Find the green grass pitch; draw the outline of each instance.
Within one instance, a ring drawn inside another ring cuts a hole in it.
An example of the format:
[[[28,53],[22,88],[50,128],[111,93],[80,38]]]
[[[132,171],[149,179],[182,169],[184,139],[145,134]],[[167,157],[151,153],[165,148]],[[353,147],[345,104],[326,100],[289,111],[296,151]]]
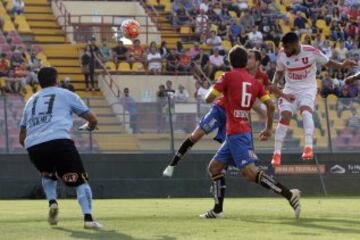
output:
[[[94,200],[94,217],[105,226],[103,231],[83,230],[82,225],[82,217],[76,200],[60,200],[60,221],[57,227],[50,227],[47,222],[47,202],[43,200],[36,200],[26,201],[18,200],[0,201],[0,240],[50,240],[83,239],[95,240],[99,239],[134,240],[234,240],[289,240],[303,240],[320,239],[327,240],[360,239],[360,198],[308,198],[302,199],[303,212],[300,220],[296,221],[293,216],[293,211],[285,200],[278,198],[231,198],[225,199],[225,219],[201,220],[197,216],[212,206],[212,199],[144,199]]]

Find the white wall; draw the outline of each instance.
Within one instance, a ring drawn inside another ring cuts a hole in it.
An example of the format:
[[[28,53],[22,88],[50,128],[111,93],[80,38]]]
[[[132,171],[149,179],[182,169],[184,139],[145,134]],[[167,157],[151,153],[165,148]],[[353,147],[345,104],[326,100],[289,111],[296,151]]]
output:
[[[195,101],[194,97],[195,89],[195,81],[192,76],[170,76],[158,75],[160,76],[154,75],[113,75],[114,80],[121,89],[128,87],[130,91],[131,96],[137,101],[149,102],[156,101],[156,94],[158,90],[158,86],[165,83],[167,80],[171,80],[173,83],[173,88],[177,89],[178,85],[181,84],[188,90],[190,97],[190,101]]]
[[[97,24],[101,22],[101,18],[96,16],[103,15],[113,15],[120,16],[115,18],[115,24],[120,25],[123,20],[129,18],[136,15],[142,15],[142,17],[135,18],[140,24],[145,25],[155,25],[147,15],[143,7],[137,2],[115,2],[93,1],[63,1],[66,8],[71,15],[94,15],[87,17],[81,17],[81,23],[92,23]],[[152,34],[148,34],[148,39],[146,39],[146,34],[142,34],[138,37],[142,43],[146,43],[148,44],[152,41],[161,42],[161,37],[156,27],[148,27],[148,32],[152,32]],[[103,22],[106,23],[111,24],[114,18],[110,17],[103,17]],[[57,17],[60,14],[53,0],[52,8]],[[71,18],[72,23],[73,22],[79,23],[79,18],[75,16]],[[59,23],[63,26],[64,22],[60,19]],[[72,36],[69,36],[69,39],[72,39]],[[145,31],[144,29],[141,30]]]

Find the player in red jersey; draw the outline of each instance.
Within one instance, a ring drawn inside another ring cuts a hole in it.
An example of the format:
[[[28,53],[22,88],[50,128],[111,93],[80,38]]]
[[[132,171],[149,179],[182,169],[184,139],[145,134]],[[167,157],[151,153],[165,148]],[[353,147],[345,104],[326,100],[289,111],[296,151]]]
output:
[[[235,46],[229,52],[229,61],[232,67],[231,71],[225,73],[216,83],[206,96],[206,100],[209,104],[217,99],[222,93],[225,99],[226,121],[226,140],[213,158],[210,163],[208,169],[212,179],[212,185],[215,202],[214,208],[199,216],[202,218],[219,218],[223,217],[223,203],[225,195],[225,178],[223,172],[225,166],[230,165],[239,168],[241,173],[247,181],[254,182],[281,195],[287,199],[294,210],[297,219],[300,215],[301,208],[300,203],[300,191],[296,189],[290,190],[260,170],[255,165],[255,160],[253,156],[251,129],[249,118],[249,113],[257,97],[267,106],[267,123],[265,128],[260,134],[261,140],[267,140],[270,136],[271,138],[274,106],[270,98],[262,84],[251,76],[246,69],[248,58],[247,50],[239,46]]]

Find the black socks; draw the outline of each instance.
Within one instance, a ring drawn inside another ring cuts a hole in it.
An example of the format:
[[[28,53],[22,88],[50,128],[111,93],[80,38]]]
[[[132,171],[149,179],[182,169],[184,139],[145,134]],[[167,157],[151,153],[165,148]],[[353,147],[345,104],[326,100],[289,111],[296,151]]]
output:
[[[214,209],[213,209],[215,213],[219,213],[223,211],[223,203],[225,195],[225,188],[226,190],[225,179],[224,174],[220,174],[218,175],[212,176],[212,181],[213,179],[212,186],[214,197],[215,202]]]
[[[267,175],[262,171],[259,171],[256,177],[256,182],[265,188],[271,190],[276,193],[281,195],[287,199],[290,200],[292,196],[292,194],[287,187],[284,186],[278,182],[273,178]]]
[[[170,161],[170,166],[176,166],[180,160],[185,154],[187,151],[191,149],[191,147],[195,144],[189,139],[191,138],[187,138],[181,145],[176,154],[173,158],[171,162]]]

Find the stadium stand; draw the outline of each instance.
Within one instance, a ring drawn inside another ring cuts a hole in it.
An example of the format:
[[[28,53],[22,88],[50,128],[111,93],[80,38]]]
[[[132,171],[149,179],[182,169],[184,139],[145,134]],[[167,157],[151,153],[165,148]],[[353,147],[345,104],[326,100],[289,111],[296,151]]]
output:
[[[301,3],[285,0],[268,1],[262,0],[249,0],[246,5],[242,0],[240,5],[235,1],[204,2],[196,0],[193,5],[188,1],[168,0],[140,2],[159,30],[162,43],[142,43],[143,58],[134,60],[126,57],[119,60],[106,59],[103,63],[112,74],[131,74],[144,75],[149,74],[147,62],[144,58],[153,46],[162,56],[162,75],[173,74],[193,74],[201,86],[207,81],[214,82],[228,67],[226,57],[227,51],[235,44],[241,44],[247,47],[259,49],[262,53],[262,66],[265,71],[270,70],[271,63],[275,61],[280,46],[279,42],[281,35],[289,31],[295,31],[299,33],[303,42],[314,46],[320,49],[331,58],[339,60],[345,56],[359,61],[359,9],[355,2],[347,1],[342,5],[333,1],[305,1]],[[125,123],[111,108],[100,91],[86,92],[85,81],[79,61],[79,57],[83,51],[85,43],[70,44],[64,31],[57,21],[49,2],[45,0],[25,0],[24,14],[20,14],[13,17],[11,13],[12,6],[0,4],[0,9],[4,22],[3,31],[0,35],[0,45],[3,53],[12,54],[12,46],[28,48],[28,40],[23,40],[22,35],[33,34],[33,50],[37,52],[36,57],[40,59],[43,65],[51,65],[58,68],[61,80],[68,76],[77,91],[84,98],[97,96],[90,101],[104,125],[94,136],[99,147],[107,151],[114,150],[142,150],[145,141],[158,139],[157,131],[132,134],[126,130]],[[333,95],[329,95],[326,102],[318,96],[318,110],[315,117],[317,124],[315,139],[318,149],[327,149],[329,136],[333,141],[335,149],[348,149],[357,147],[353,140],[358,139],[359,133],[354,126],[351,137],[344,129],[348,129],[350,118],[354,123],[358,108],[358,100],[354,100],[351,108],[344,104]],[[295,116],[292,122],[292,128],[287,137],[288,146],[292,149],[303,145],[301,116]],[[224,56],[224,65],[218,70],[214,70],[209,60],[214,49],[218,49],[221,56]],[[260,129],[262,123],[255,113],[253,119],[255,132]],[[265,143],[256,142],[256,147],[271,149],[273,142]],[[322,77],[327,70],[323,69],[319,75],[318,84],[323,88],[324,81]],[[117,44],[107,39],[107,50],[114,48]],[[179,129],[185,133],[176,133],[175,138],[181,139],[188,130]],[[26,86],[27,97],[32,94],[32,87]],[[330,137],[327,130],[327,117],[330,124]],[[133,46],[124,46],[129,52],[133,51]],[[100,43],[101,37],[97,37],[97,43],[101,50]],[[140,99],[137,104],[140,109],[143,104]],[[164,134],[163,139],[168,138],[169,134]],[[198,99],[190,97],[190,102]],[[118,142],[126,142],[120,147]],[[339,74],[330,71],[329,75]],[[344,72],[342,78],[350,72]],[[337,86],[341,92],[341,83]],[[29,53],[24,53],[29,59]],[[195,118],[189,121],[197,122]],[[214,30],[216,35],[211,35]],[[10,37],[12,42],[7,42]],[[162,146],[165,148],[165,140]]]

